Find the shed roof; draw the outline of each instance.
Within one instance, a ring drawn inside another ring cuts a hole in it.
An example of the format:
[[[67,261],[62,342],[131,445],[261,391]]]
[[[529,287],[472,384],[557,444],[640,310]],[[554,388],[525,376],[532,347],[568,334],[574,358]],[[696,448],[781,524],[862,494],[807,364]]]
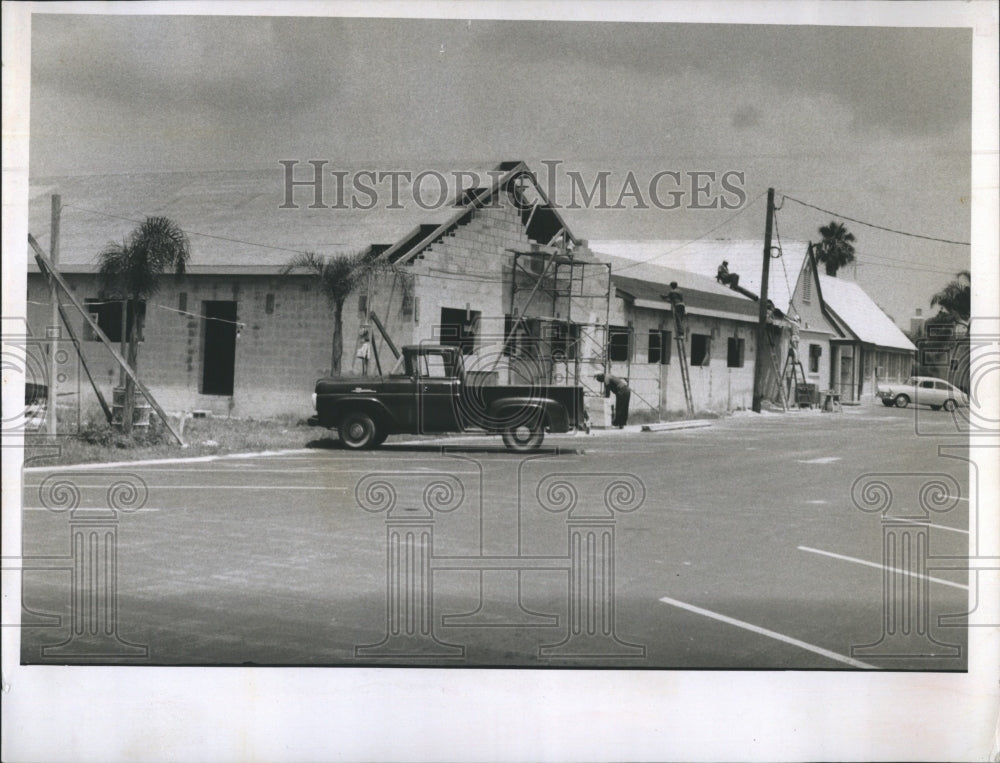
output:
[[[753,300],[718,283],[715,279],[673,268],[646,264],[636,265],[634,260],[609,255],[602,252],[592,252],[598,259],[610,263],[612,268],[612,282],[616,289],[632,298],[667,305],[665,296],[672,281],[676,281],[683,296],[686,307],[693,312],[735,315],[749,317],[755,320],[758,313],[757,304]]]
[[[855,283],[821,274],[819,280],[823,301],[856,337],[862,342],[886,348],[905,350],[916,352],[916,348],[886,313]]]

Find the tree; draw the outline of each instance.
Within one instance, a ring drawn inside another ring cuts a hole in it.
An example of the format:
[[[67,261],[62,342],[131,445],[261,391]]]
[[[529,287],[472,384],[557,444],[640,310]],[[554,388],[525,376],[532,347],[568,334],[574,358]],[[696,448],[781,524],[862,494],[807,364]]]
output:
[[[844,224],[831,221],[828,225],[818,228],[823,240],[816,246],[816,253],[818,261],[824,264],[828,276],[835,277],[839,269],[855,260],[855,250],[853,244],[855,238],[853,234],[846,230]]]
[[[327,257],[310,252],[305,252],[295,256],[282,271],[286,275],[297,267],[311,271],[317,277],[321,289],[333,307],[334,322],[331,355],[331,376],[340,375],[343,347],[342,328],[342,314],[344,304],[349,295],[370,276],[389,268],[387,264],[370,251],[360,253],[335,255]]]
[[[109,243],[99,255],[101,287],[103,297],[125,300],[127,307],[126,315],[133,318],[121,327],[123,332],[127,330],[127,362],[137,372],[138,348],[145,316],[140,310],[141,302],[159,291],[160,277],[165,271],[172,270],[178,275],[183,274],[190,257],[190,245],[187,237],[177,224],[165,217],[148,217],[121,243]],[[135,386],[132,378],[126,377],[122,421],[123,433],[131,435],[133,413],[135,405]]]
[[[964,323],[969,321],[971,313],[971,273],[967,269],[956,273],[956,278],[932,296],[930,303],[932,307],[939,306],[942,312],[954,320]]]

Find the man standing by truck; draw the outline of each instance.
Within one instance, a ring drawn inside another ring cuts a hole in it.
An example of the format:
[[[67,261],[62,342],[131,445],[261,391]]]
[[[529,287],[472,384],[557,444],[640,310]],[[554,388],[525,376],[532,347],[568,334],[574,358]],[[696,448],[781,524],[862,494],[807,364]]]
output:
[[[612,425],[620,429],[624,427],[627,422],[631,391],[626,381],[610,374],[597,374],[594,378],[599,382],[603,384],[605,397],[609,397],[613,392],[615,396],[615,409]]]

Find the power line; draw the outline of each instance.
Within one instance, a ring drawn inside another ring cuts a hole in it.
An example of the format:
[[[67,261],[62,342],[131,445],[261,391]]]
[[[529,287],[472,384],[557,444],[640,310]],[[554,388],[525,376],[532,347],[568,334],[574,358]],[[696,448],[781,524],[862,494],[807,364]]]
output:
[[[302,254],[304,250],[300,250],[237,239],[213,234],[209,234],[191,230],[185,228],[184,232],[189,235],[193,235],[245,245],[298,254]],[[75,204],[67,203],[63,207],[71,207],[81,211],[114,219],[130,222],[140,225],[143,221],[118,215],[85,208]]]
[[[670,254],[680,250],[702,239],[726,225],[741,215],[757,202],[768,191],[764,190],[737,212],[724,221],[695,238],[688,241],[673,249],[654,255],[643,260],[639,260],[631,264],[616,269],[617,273],[648,263],[653,260]]]
[[[970,246],[969,242],[958,241],[928,236],[890,228],[850,217],[837,212],[831,211],[783,194],[782,197],[782,206],[785,200],[789,200],[832,216],[879,230],[915,238],[949,244],[966,246]]]

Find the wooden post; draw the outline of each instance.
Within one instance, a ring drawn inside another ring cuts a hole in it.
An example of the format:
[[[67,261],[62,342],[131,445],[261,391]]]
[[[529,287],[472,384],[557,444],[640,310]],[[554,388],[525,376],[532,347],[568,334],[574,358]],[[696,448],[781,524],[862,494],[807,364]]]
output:
[[[54,282],[50,278],[51,314],[50,326],[54,336],[47,336],[48,344],[47,413],[46,421],[47,425],[47,434],[53,437],[57,435],[57,390],[58,382],[57,363],[58,339],[60,335],[59,292]],[[59,251],[61,199],[60,194],[53,194],[51,198],[50,259],[53,264],[58,263]]]
[[[179,444],[184,445],[182,438],[172,426],[166,414],[153,397],[145,385],[141,383],[127,362],[117,350],[97,323],[91,317],[89,313],[72,292],[58,271],[54,269],[45,254],[33,237],[29,232],[28,241],[33,250],[40,269],[52,277],[98,338],[107,349],[118,364],[133,381]]]
[[[127,352],[127,337],[126,333],[127,325],[127,319],[128,311],[127,312],[128,301],[124,297],[121,301],[120,318],[121,322],[120,327],[120,339],[119,350],[123,358]],[[119,381],[118,386],[124,389],[126,381],[124,369],[123,367],[119,369]]]
[[[758,325],[756,355],[754,374],[754,385],[752,403],[752,410],[757,413],[761,413],[761,399],[763,395],[763,380],[766,361],[768,337],[767,317],[769,269],[771,255],[772,231],[772,226],[774,207],[774,189],[769,187],[767,197],[767,204],[763,253],[762,279],[758,305]]]

